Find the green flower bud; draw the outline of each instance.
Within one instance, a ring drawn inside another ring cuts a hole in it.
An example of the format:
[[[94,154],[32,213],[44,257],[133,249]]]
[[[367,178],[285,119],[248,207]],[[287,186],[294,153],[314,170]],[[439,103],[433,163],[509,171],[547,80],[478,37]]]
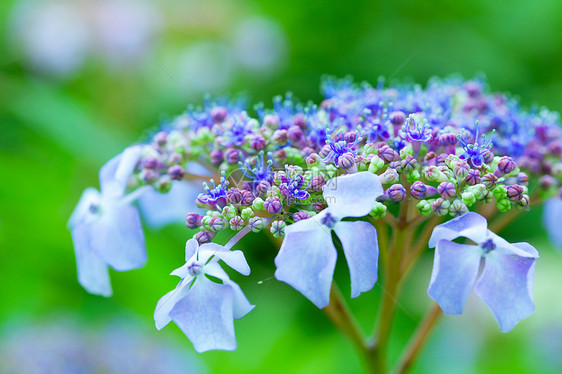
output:
[[[377,173],[384,165],[384,160],[383,160],[379,157],[375,155],[371,160],[368,170],[369,172],[373,173]]]
[[[221,215],[227,220],[229,220],[237,215],[237,209],[231,204],[232,205],[225,206],[222,210]]]
[[[462,198],[462,202],[467,206],[469,207],[475,204],[476,203],[476,199],[475,195],[471,192],[463,192],[461,196]]]
[[[260,217],[253,217],[249,219],[249,226],[251,227],[251,231],[253,232],[257,232],[261,231],[264,227],[264,223],[262,218]]]
[[[251,218],[254,217],[255,214],[251,208],[243,208],[240,215],[243,220],[247,221]]]
[[[501,213],[504,213],[510,210],[511,208],[511,203],[509,199],[505,198],[498,200],[496,200],[496,204],[498,209]]]
[[[374,207],[370,213],[370,215],[376,219],[377,219],[381,218],[385,216],[387,211],[387,207],[382,203],[378,202],[376,202]]]
[[[507,191],[505,187],[500,185],[493,189],[493,195],[496,200],[497,201],[508,198],[507,197]]]
[[[284,230],[286,226],[286,225],[285,221],[277,220],[271,223],[270,231],[275,238],[283,237],[284,235]]]
[[[264,200],[259,197],[258,197],[253,200],[252,208],[255,210],[264,210]]]
[[[399,153],[401,158],[404,159],[409,155],[410,156],[414,157],[414,152],[413,148],[411,144],[407,144],[406,146],[401,149]]]
[[[377,147],[372,143],[366,143],[363,150],[366,156],[370,154],[377,155],[378,151],[378,147]]]
[[[417,208],[420,214],[427,216],[431,214],[432,212],[432,204],[427,200],[420,200],[417,205]]]
[[[414,170],[409,173],[406,176],[408,183],[412,184],[415,182],[420,180],[421,176],[419,171],[418,170]]]

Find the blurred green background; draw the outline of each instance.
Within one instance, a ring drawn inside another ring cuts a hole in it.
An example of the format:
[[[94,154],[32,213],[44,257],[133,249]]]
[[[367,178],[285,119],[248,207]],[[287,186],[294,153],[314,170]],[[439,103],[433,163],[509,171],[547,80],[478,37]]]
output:
[[[212,372],[268,373],[281,372],[316,373],[360,372],[360,363],[348,342],[333,329],[322,313],[295,291],[273,279],[275,252],[265,236],[243,241],[253,271],[251,277],[237,279],[256,309],[235,324],[239,350],[190,355],[191,345],[173,323],[158,333],[153,327],[152,313],[157,300],[178,282],[167,274],[183,263],[183,245],[190,234],[182,224],[158,230],[146,230],[149,261],[144,269],[123,273],[111,272],[114,296],[109,299],[89,295],[77,284],[73,249],[66,222],[85,187],[98,185],[97,173],[102,164],[132,142],[141,141],[163,121],[202,101],[204,91],[216,95],[245,91],[252,104],[263,100],[267,105],[275,95],[291,91],[303,101],[320,101],[319,83],[322,75],[351,76],[374,83],[381,74],[389,80],[414,80],[423,84],[432,76],[485,74],[493,91],[506,91],[518,96],[525,107],[537,103],[559,112],[562,108],[562,1],[547,1],[348,1],[170,1],[4,1],[0,5],[0,199],[0,339],[7,343],[13,328],[35,331],[37,325],[46,325],[65,316],[95,330],[118,318],[136,319],[150,340],[166,338]],[[511,241],[528,241],[538,248],[542,256],[537,265],[535,288],[537,311],[508,334],[501,334],[491,314],[478,298],[471,298],[464,316],[444,318],[411,372],[420,373],[562,373],[562,254],[549,246],[540,222],[541,208],[536,208],[507,229],[504,236]],[[395,358],[430,301],[426,294],[433,253],[426,253],[405,287],[397,317],[391,353]],[[382,288],[378,287],[350,303],[366,332],[372,329]],[[336,277],[348,294],[346,269],[338,267]]]

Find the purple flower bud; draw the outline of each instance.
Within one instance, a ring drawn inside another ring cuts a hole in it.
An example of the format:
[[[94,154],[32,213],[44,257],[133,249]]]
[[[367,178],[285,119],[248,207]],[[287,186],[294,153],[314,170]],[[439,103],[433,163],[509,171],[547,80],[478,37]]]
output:
[[[318,201],[313,204],[313,210],[317,212],[319,212],[325,209],[326,208],[326,204],[325,203],[321,201]]]
[[[389,117],[390,121],[392,124],[393,125],[402,127],[406,120],[406,116],[404,112],[400,111],[395,111],[391,113],[390,113]]]
[[[470,169],[466,178],[465,177],[465,182],[469,185],[475,185],[481,183],[480,171],[476,169]]]
[[[455,196],[456,194],[456,188],[453,182],[441,182],[437,188],[438,193],[445,199],[447,200]]]
[[[242,191],[237,188],[231,188],[227,190],[226,197],[227,203],[232,204],[238,204],[241,202],[242,198]]]
[[[285,150],[283,149],[279,149],[273,153],[273,160],[278,163],[280,163],[284,161],[287,157],[287,154]]]
[[[510,185],[506,187],[508,199],[514,202],[516,202],[521,199],[524,190],[522,186],[516,185]]]
[[[343,140],[345,140],[348,144],[353,143],[355,142],[357,138],[357,134],[355,132],[349,131],[343,134]]]
[[[410,191],[410,195],[415,199],[420,200],[426,197],[426,193],[427,187],[424,183],[420,181],[415,181],[411,186]]]
[[[288,135],[286,130],[275,130],[272,136],[272,142],[273,142],[279,145],[284,145],[288,140]]]
[[[310,218],[311,217],[309,213],[302,211],[301,211],[293,214],[293,218],[294,222],[297,222],[301,220]]]
[[[241,193],[241,199],[240,203],[245,206],[249,206],[252,205],[253,201],[253,196],[251,192],[247,190],[242,190]]]
[[[406,193],[406,189],[400,184],[395,184],[385,191],[385,195],[387,195],[390,200],[396,203],[405,200],[407,196]]]
[[[147,156],[142,160],[142,164],[143,168],[148,169],[154,169],[163,168],[165,165],[154,157],[152,156]]]
[[[524,194],[520,197],[522,198],[516,202],[523,208],[526,209],[528,209],[530,205],[530,199],[528,195]]]
[[[266,142],[264,138],[260,135],[254,135],[250,140],[250,145],[254,150],[259,151],[263,150],[265,148],[266,144]]]
[[[327,157],[331,150],[331,147],[328,145],[324,145],[320,150],[318,154],[322,159]]]
[[[215,165],[219,165],[224,159],[224,156],[222,151],[218,149],[213,149],[210,154],[210,159],[211,163]]]
[[[453,170],[455,175],[459,180],[463,180],[468,176],[470,168],[467,162],[463,161],[461,162],[460,162],[455,165]]]
[[[271,186],[271,184],[267,181],[264,180],[260,181],[256,187],[256,192],[259,194],[265,194],[267,191]]]
[[[437,141],[438,145],[443,146],[448,146],[456,144],[457,140],[457,136],[455,134],[451,133],[446,133],[439,136]]]
[[[540,188],[547,190],[551,188],[556,185],[557,182],[555,178],[549,175],[545,175],[540,178],[539,183]]]
[[[488,164],[492,162],[494,159],[494,154],[489,150],[485,150],[482,155],[484,162],[484,163]]]
[[[448,155],[443,153],[437,156],[435,162],[436,162],[436,166],[447,166],[446,161]]]
[[[386,145],[378,149],[378,156],[382,159],[387,163],[389,163],[395,160],[399,159],[399,154],[387,145]]]
[[[402,172],[402,162],[400,161],[394,161],[390,162],[388,167],[393,169],[400,173]]]
[[[528,186],[529,179],[526,173],[521,172],[517,175],[516,179],[518,184],[521,185]]]
[[[409,155],[407,155],[401,162],[402,170],[407,173],[408,173],[412,171],[416,168],[417,162],[417,160],[413,157]]]
[[[227,221],[220,217],[215,216],[210,218],[209,225],[210,229],[214,232],[218,232],[223,230],[227,228]]]
[[[304,130],[307,126],[307,119],[305,114],[301,113],[296,113],[293,119],[293,124]]]
[[[190,229],[194,229],[200,227],[201,225],[201,221],[203,217],[201,215],[194,213],[188,213],[186,219],[186,227]]]
[[[211,117],[212,117],[216,124],[217,123],[222,123],[225,119],[227,117],[228,113],[227,109],[224,107],[220,106],[218,107],[213,107],[210,112]]]
[[[167,140],[167,133],[164,131],[160,131],[154,136],[154,140],[158,145],[162,146],[166,144]]]
[[[492,187],[496,186],[498,178],[495,174],[491,173],[486,173],[482,178],[482,183],[487,187]]]
[[[143,182],[147,184],[151,184],[159,178],[159,173],[151,169],[142,169],[141,174],[140,172],[140,177]]]
[[[469,96],[473,98],[479,96],[482,92],[482,85],[480,82],[474,81],[466,81],[468,82],[464,83],[464,88]]]
[[[268,114],[267,116],[266,114],[263,121],[265,126],[272,128],[275,128],[279,126],[280,120],[278,116],[276,115]]]
[[[301,140],[303,136],[303,134],[302,129],[298,126],[295,125],[295,126],[290,127],[287,133],[290,140],[297,142]]]
[[[217,233],[207,230],[203,230],[194,235],[194,239],[198,241],[199,245],[200,245],[211,242],[214,237]]]
[[[345,169],[349,169],[355,165],[355,158],[353,154],[349,152],[346,152],[337,159],[337,167]]]
[[[558,139],[553,141],[548,144],[548,153],[555,156],[561,156],[562,154],[562,142]]]
[[[265,200],[264,204],[264,208],[271,214],[277,214],[281,212],[282,208],[282,206],[281,202],[279,198],[275,196],[276,197],[269,197]]]
[[[228,148],[224,153],[224,157],[227,163],[232,165],[238,163],[240,160],[240,154],[239,156],[240,151],[236,149],[232,148]]]
[[[168,174],[171,179],[176,180],[181,180],[185,174],[185,170],[180,166],[178,165],[174,165],[168,168]]]
[[[437,156],[434,151],[429,151],[424,157],[424,163],[428,164],[429,165],[435,164],[435,160]]]
[[[309,188],[313,191],[322,191],[322,188],[325,186],[326,182],[325,178],[321,175],[320,175],[313,177],[311,181],[310,182]]]
[[[432,210],[438,215],[443,215],[447,214],[450,204],[450,202],[442,198],[437,198],[432,204]]]
[[[232,218],[231,218],[229,222],[230,228],[235,231],[238,231],[242,229],[244,225],[244,221],[240,216],[236,216]]]
[[[168,158],[168,164],[172,165],[174,164],[178,164],[182,163],[183,159],[183,156],[179,153],[175,153],[175,152],[171,154],[170,155]]]
[[[495,173],[498,177],[511,173],[516,168],[516,164],[515,163],[511,157],[503,156],[500,160],[498,164],[498,167]]]

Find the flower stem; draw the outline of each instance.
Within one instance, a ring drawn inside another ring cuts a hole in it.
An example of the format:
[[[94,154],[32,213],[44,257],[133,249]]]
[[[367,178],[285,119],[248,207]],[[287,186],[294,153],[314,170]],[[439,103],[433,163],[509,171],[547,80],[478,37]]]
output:
[[[434,304],[428,312],[412,337],[402,357],[399,361],[395,374],[403,374],[409,369],[417,357],[436,323],[442,315],[442,311],[438,304]]]

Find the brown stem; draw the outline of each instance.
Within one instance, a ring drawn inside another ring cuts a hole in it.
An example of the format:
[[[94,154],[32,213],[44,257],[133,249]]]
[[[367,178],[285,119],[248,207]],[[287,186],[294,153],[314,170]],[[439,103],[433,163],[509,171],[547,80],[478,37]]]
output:
[[[409,369],[414,362],[428,338],[432,330],[436,323],[442,315],[442,311],[438,304],[434,304],[428,312],[412,337],[404,354],[399,361],[395,374],[403,374]]]

